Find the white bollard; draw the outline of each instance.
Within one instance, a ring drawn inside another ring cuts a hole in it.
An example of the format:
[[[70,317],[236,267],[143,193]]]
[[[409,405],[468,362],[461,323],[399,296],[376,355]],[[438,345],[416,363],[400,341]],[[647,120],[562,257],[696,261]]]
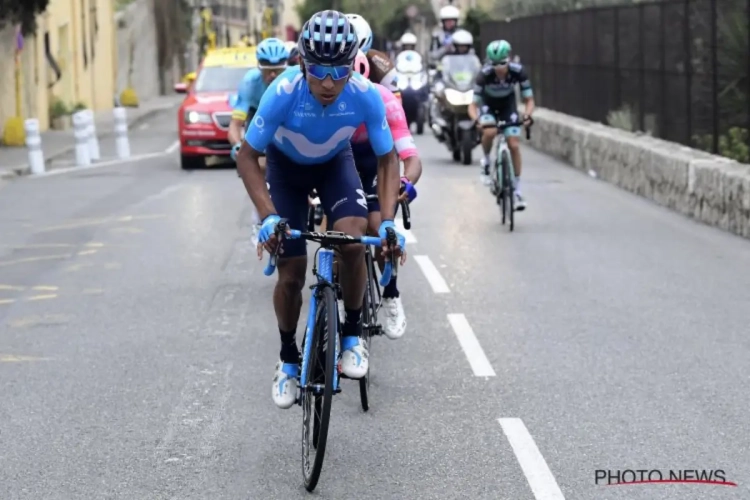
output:
[[[85,110],[88,119],[88,123],[89,139],[88,137],[89,154],[92,161],[96,161],[100,159],[100,150],[99,146],[98,137],[96,133],[96,127],[94,118],[94,114],[92,110]]]
[[[44,173],[45,170],[44,157],[41,145],[41,139],[39,127],[39,123],[37,119],[28,119],[24,121],[24,125],[26,138],[26,143],[28,150],[30,170],[31,174],[39,174]]]
[[[130,149],[128,135],[127,110],[122,107],[116,107],[114,110],[114,130],[116,142],[117,155],[118,159],[126,159],[130,157]]]
[[[89,152],[88,135],[88,120],[85,111],[80,111],[73,114],[72,118],[74,130],[75,144],[76,164],[79,166],[87,166],[91,164],[91,160]]]

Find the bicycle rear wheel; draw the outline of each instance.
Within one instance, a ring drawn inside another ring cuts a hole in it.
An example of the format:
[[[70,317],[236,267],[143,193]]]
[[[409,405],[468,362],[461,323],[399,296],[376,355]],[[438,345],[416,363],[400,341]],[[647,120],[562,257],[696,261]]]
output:
[[[304,482],[306,490],[312,492],[318,483],[324,460],[334,388],[334,379],[336,375],[336,359],[338,335],[338,323],[335,293],[329,285],[319,289],[315,328],[312,337],[313,344],[310,350],[310,358],[307,364],[307,386],[303,389],[301,398],[303,410],[302,449],[302,465]]]
[[[372,253],[372,249],[367,248],[365,254],[367,273],[367,284],[364,297],[362,315],[362,319],[363,331],[361,340],[368,351],[368,371],[364,377],[359,380],[359,384],[361,403],[364,412],[369,410],[370,404],[369,395],[372,354],[372,339],[378,328],[377,321],[377,309],[379,302],[380,293],[376,288],[377,286],[374,259]]]

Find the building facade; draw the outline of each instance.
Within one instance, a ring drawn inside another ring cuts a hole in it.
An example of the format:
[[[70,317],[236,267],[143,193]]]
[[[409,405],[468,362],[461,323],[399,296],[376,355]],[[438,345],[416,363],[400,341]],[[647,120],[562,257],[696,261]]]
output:
[[[112,0],[50,0],[48,9],[37,17],[37,30],[35,34],[23,37],[19,56],[21,65],[21,118],[38,118],[42,131],[50,127],[49,111],[54,102],[58,99],[69,108],[79,104],[97,111],[111,109],[114,105],[117,64],[116,32]],[[1,71],[0,76],[0,127],[9,118],[16,115],[17,102],[16,87],[16,75],[14,71]],[[0,68],[14,68],[18,45],[17,28],[12,25],[0,31]]]

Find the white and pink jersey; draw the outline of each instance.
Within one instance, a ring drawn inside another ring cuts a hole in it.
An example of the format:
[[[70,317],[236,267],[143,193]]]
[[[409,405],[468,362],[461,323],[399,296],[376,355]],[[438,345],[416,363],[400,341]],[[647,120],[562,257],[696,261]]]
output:
[[[403,160],[417,155],[417,149],[409,128],[402,105],[398,98],[389,90],[385,87],[379,84],[373,83],[378,89],[385,105],[387,121],[391,131],[396,150],[401,160]],[[368,139],[368,134],[365,125],[361,124],[351,137],[351,142],[355,144],[366,142]]]

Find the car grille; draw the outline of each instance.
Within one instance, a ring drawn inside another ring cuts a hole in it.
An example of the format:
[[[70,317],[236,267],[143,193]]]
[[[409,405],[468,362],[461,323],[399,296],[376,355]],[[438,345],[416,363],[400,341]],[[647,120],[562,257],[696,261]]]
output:
[[[214,121],[217,126],[218,127],[223,130],[228,130],[231,120],[231,113],[214,113],[213,116]]]

